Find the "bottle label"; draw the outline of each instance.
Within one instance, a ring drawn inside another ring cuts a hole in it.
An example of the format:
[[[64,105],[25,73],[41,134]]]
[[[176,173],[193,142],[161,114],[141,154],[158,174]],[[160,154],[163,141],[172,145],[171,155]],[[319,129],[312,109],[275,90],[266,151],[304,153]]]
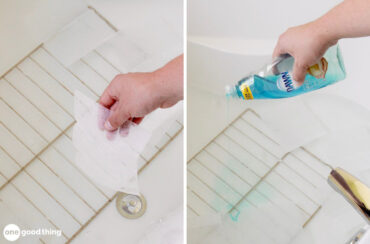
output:
[[[249,86],[245,84],[242,84],[240,88],[241,91],[245,100],[249,100],[253,99],[253,95]]]
[[[296,89],[297,88],[296,83],[292,78],[292,74],[289,72],[287,71],[280,74],[277,79],[277,87],[281,90],[286,92],[290,92]]]
[[[293,80],[291,72],[285,71],[287,72],[283,72],[278,76],[277,81],[277,87],[281,90],[286,92],[290,92],[298,88],[299,86],[297,82]],[[310,75],[318,79],[324,79],[327,71],[328,69],[328,63],[326,59],[325,58],[321,58],[321,60],[316,64],[310,67],[307,71]]]
[[[328,69],[328,63],[327,61],[323,56],[320,61],[316,64],[310,67],[307,72],[311,75],[318,79],[322,79],[325,78],[326,73]]]

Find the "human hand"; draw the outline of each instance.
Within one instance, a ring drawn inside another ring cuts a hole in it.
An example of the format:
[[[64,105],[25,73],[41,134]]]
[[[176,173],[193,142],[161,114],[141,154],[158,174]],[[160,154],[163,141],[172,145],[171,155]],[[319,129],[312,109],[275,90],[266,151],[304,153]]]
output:
[[[290,28],[280,36],[273,53],[273,59],[282,54],[289,54],[294,57],[293,78],[296,81],[301,85],[304,81],[307,71],[309,67],[319,62],[319,61],[329,47],[337,43],[338,40],[333,37],[316,21],[306,24]]]
[[[172,61],[162,68],[154,72],[121,74],[116,76],[105,90],[99,101],[101,105],[111,110],[109,115],[104,124],[104,128],[109,131],[113,131],[121,127],[121,129],[127,127],[127,121],[131,120],[136,123],[140,122],[144,116],[158,108],[166,108],[172,106],[182,99],[183,95],[182,92],[183,88],[182,55]]]

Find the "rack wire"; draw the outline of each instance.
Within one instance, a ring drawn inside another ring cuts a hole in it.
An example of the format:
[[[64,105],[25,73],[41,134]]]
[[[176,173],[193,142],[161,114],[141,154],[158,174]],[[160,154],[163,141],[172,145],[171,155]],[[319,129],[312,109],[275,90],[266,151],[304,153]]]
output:
[[[297,234],[300,228],[305,228],[320,209],[325,194],[329,189],[326,183],[326,178],[330,171],[329,165],[324,162],[304,147],[284,154],[284,151],[278,143],[274,141],[262,125],[259,115],[253,109],[247,109],[217,135],[204,147],[188,161],[188,216],[199,216],[219,213],[229,215],[232,220],[238,222],[240,213],[246,213],[242,221],[258,229],[260,234],[257,238],[268,238],[273,243],[286,243]],[[261,224],[255,223],[256,219],[249,216],[250,211],[257,213]],[[246,241],[249,237],[245,235]]]

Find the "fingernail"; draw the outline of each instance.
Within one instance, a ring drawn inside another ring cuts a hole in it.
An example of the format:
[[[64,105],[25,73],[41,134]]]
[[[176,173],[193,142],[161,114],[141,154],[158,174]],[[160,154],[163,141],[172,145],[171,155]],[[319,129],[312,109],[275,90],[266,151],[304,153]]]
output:
[[[120,135],[120,136],[124,137],[128,136],[129,132],[129,130],[127,129],[120,129],[119,133]]]
[[[303,82],[297,81],[293,81],[293,85],[295,89],[296,89],[303,85]]]
[[[107,131],[106,134],[106,138],[111,141],[115,139],[117,133],[111,131]]]
[[[111,126],[111,125],[109,121],[107,120],[104,124],[104,126],[106,130],[111,131],[115,129]]]

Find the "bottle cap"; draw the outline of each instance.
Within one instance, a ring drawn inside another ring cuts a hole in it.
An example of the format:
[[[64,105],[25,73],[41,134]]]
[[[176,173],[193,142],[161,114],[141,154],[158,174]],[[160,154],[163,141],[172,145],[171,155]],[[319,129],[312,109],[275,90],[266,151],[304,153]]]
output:
[[[234,86],[226,85],[225,88],[225,93],[227,98],[230,97],[235,97],[236,93],[236,90]]]

